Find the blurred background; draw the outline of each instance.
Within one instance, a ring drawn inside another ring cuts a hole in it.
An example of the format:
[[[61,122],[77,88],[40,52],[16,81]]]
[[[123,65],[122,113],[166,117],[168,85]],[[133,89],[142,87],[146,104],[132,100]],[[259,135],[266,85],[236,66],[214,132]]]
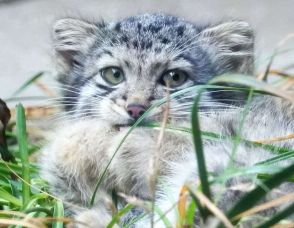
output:
[[[294,31],[294,0],[280,0],[282,1],[271,0],[191,0],[89,0],[0,0],[0,97],[4,99],[11,97],[14,92],[26,81],[34,75],[41,71],[47,72],[42,79],[43,83],[52,85],[54,81],[54,68],[52,62],[51,29],[52,25],[56,19],[68,16],[81,16],[93,20],[99,20],[102,18],[106,20],[116,20],[123,17],[139,13],[152,12],[163,12],[183,17],[189,20],[194,21],[211,22],[226,18],[238,18],[246,20],[250,22],[256,31],[256,43],[257,67],[258,71],[262,71],[277,44],[290,33]],[[292,61],[293,64],[294,51],[286,51],[282,57],[275,59],[274,67],[285,68]],[[21,96],[37,96],[45,93],[37,86],[29,86],[31,87],[22,92]],[[293,40],[285,45],[285,49],[290,48],[289,43],[293,45]],[[25,101],[29,103],[34,101]]]

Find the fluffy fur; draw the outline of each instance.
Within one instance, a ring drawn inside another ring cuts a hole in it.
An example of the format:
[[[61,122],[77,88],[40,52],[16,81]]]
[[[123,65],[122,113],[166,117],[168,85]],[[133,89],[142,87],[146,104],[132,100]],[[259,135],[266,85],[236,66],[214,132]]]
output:
[[[158,156],[158,183],[156,187],[156,202],[163,211],[167,211],[178,198],[182,186],[187,182],[196,183],[198,179],[193,143],[189,134],[166,131],[163,136],[162,143],[158,147],[157,142],[160,133],[157,129],[136,128],[131,132],[113,160],[98,191],[94,207],[90,209],[86,208],[96,183],[120,142],[134,120],[129,114],[127,108],[129,104],[139,104],[147,108],[160,99],[166,97],[168,92],[172,93],[191,86],[204,84],[217,75],[225,73],[238,73],[249,74],[253,72],[253,33],[247,22],[237,21],[228,21],[211,25],[197,25],[172,16],[157,14],[145,14],[110,23],[92,23],[76,19],[63,19],[58,21],[54,28],[54,42],[59,72],[59,79],[63,86],[63,97],[62,102],[69,119],[74,120],[65,123],[57,130],[44,151],[42,158],[42,175],[50,184],[52,193],[63,199],[68,205],[68,209],[79,220],[88,224],[92,227],[105,227],[111,218],[111,209],[109,205],[112,190],[145,200],[151,200],[150,176],[153,172],[151,166],[154,156]],[[244,124],[242,135],[245,139],[256,140],[294,133],[294,125],[292,121],[294,113],[292,105],[276,98],[258,97],[253,102]],[[243,111],[239,101],[244,101],[244,94],[216,90],[204,92],[201,104],[201,126],[204,131],[209,131],[228,136],[234,136],[238,133],[239,117]],[[203,143],[208,170],[214,176],[221,174],[231,160],[232,142],[224,140],[219,142],[207,140]],[[170,111],[169,122],[181,126],[189,126],[190,109],[196,92],[194,91],[169,101]],[[253,165],[272,156],[269,152],[242,144],[238,148],[233,165],[244,167]],[[215,187],[212,191],[216,194],[223,193],[219,205],[225,211],[243,193],[230,187],[243,183],[254,184],[251,178],[233,178],[228,182],[226,190]],[[184,71],[188,79],[177,88],[169,88],[161,83],[161,76],[174,69]],[[117,85],[111,85],[103,79],[101,70],[113,66],[122,69],[125,81]],[[162,105],[148,115],[146,121],[162,120],[166,105]],[[166,215],[174,225],[177,221],[177,210],[173,209]],[[132,211],[121,222],[126,223],[140,213],[139,209]],[[136,224],[137,227],[149,227],[149,219],[143,219]],[[293,147],[293,140],[277,143],[280,146]],[[294,188],[284,185],[280,190],[287,192]],[[158,223],[156,227],[165,226]]]

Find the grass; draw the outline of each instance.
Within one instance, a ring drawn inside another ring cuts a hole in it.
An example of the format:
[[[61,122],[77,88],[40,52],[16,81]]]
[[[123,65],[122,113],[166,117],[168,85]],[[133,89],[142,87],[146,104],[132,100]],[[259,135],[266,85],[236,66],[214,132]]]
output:
[[[38,148],[28,142],[26,125],[25,112],[23,106],[19,104],[16,108],[16,135],[8,132],[6,140],[10,142],[8,148],[9,149],[13,148],[17,143],[19,149],[13,152],[13,162],[1,160],[0,165],[1,174],[0,175],[0,224],[13,226],[13,224],[18,227],[17,225],[25,225],[19,222],[27,219],[28,224],[32,223],[30,227],[35,227],[34,223],[38,223],[37,227],[40,227],[44,224],[37,221],[42,218],[49,217],[63,218],[64,214],[63,203],[47,193],[48,191],[46,182],[39,177],[37,166],[29,161],[29,148]],[[52,222],[53,227],[63,227],[63,222]],[[37,151],[31,151],[31,154],[35,153]]]
[[[235,137],[221,135],[217,132],[206,132],[199,129],[198,106],[201,93],[199,93],[191,110],[192,116],[191,127],[184,128],[167,124],[166,130],[188,134],[192,134],[195,145],[195,160],[198,164],[198,171],[201,185],[197,186],[183,186],[182,194],[174,205],[179,207],[179,227],[192,227],[193,220],[197,209],[203,222],[211,216],[219,220],[218,227],[229,227],[238,225],[243,220],[249,218],[262,210],[281,204],[289,203],[282,211],[270,218],[263,217],[264,222],[257,226],[263,228],[272,226],[281,222],[285,222],[285,218],[294,212],[294,198],[291,194],[264,204],[257,206],[259,201],[270,191],[281,184],[286,182],[294,182],[294,163],[286,167],[276,167],[275,163],[294,158],[294,148],[287,148],[270,145],[277,139],[266,139],[259,141],[249,141],[241,137],[242,127],[242,120],[246,119],[247,111],[243,112],[240,123],[240,133]],[[16,108],[16,122],[11,121],[6,127],[5,134],[0,141],[2,160],[0,160],[0,226],[19,227],[44,227],[51,226],[55,228],[60,228],[73,220],[65,218],[64,202],[49,194],[47,182],[39,177],[36,161],[31,159],[34,155],[39,153],[39,146],[31,142],[27,134],[25,110],[20,103]],[[272,158],[263,161],[250,167],[236,167],[229,165],[225,171],[218,177],[214,177],[206,171],[205,153],[202,142],[207,139],[216,141],[231,140],[234,145],[232,155],[240,143],[267,150],[273,154]],[[222,75],[212,80],[209,85],[192,87],[170,95],[171,99],[195,89],[200,91],[210,88],[232,89],[234,88],[215,85],[215,83],[232,83],[249,87],[250,93],[267,93],[293,101],[294,98],[290,91],[282,90],[280,86],[293,81],[290,75],[283,73],[283,77],[278,84],[269,83],[241,75]],[[212,199],[210,188],[216,184],[223,184],[232,177],[248,175],[260,183],[245,195],[227,212],[220,211],[216,206],[216,202]],[[93,205],[97,191],[109,166],[127,137],[135,127],[160,128],[160,123],[143,124],[142,121],[151,110],[166,102],[165,98],[154,104],[130,129],[115,150],[112,157],[99,178],[92,196],[89,200],[89,207]],[[116,210],[107,228],[110,228],[119,223],[121,217],[139,204],[139,198]],[[18,95],[29,86],[42,77],[43,73],[37,73],[16,91],[13,96]],[[166,211],[161,211],[160,207],[155,206],[154,210],[168,227],[172,225],[165,215]],[[143,202],[147,208],[152,209],[150,202]],[[267,75],[271,72],[268,66]],[[236,90],[247,90],[241,87]],[[15,98],[6,100],[9,101],[17,99]]]
[[[201,97],[202,91],[199,91],[199,95],[197,96],[196,97],[192,110],[192,115],[191,119],[193,140],[194,141],[195,151],[198,168],[199,177],[201,185],[202,192],[205,194],[208,199],[211,199],[211,195],[210,186],[208,180],[208,174],[206,168],[205,156],[204,155],[202,138],[199,120],[199,109],[198,105]],[[197,204],[200,209],[200,213],[204,223],[210,214],[210,212],[205,208],[201,208],[199,201],[198,200]],[[195,201],[196,197],[194,197]]]
[[[23,180],[22,185],[22,202],[23,208],[25,208],[30,200],[30,172],[29,168],[28,149],[27,137],[26,126],[25,113],[24,109],[22,105],[17,105],[16,110],[17,108],[17,118],[16,122],[17,134],[17,140],[19,147],[19,152],[21,160],[22,166],[22,176]]]

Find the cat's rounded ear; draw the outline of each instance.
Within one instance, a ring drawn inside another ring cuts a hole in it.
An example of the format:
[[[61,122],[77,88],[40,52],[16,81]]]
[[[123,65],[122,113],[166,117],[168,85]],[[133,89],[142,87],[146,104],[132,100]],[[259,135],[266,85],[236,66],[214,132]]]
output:
[[[228,70],[228,69],[232,72],[247,74],[252,74],[254,70],[254,33],[252,28],[247,22],[243,21],[230,21],[207,27],[200,34],[200,40],[206,47],[212,55],[215,61],[219,67],[221,73],[221,68]]]
[[[63,67],[69,68],[73,64],[74,58],[77,54],[85,54],[90,46],[95,42],[95,38],[97,34],[98,28],[95,24],[88,22],[82,20],[69,18],[64,18],[66,19],[61,19],[57,21],[53,27],[53,43],[59,63],[63,63]]]

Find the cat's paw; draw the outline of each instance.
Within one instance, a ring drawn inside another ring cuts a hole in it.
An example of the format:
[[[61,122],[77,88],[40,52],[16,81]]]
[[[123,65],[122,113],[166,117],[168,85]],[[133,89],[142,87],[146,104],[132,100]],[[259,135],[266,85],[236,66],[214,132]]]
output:
[[[112,218],[110,214],[104,210],[97,208],[93,209],[92,209],[84,211],[80,213],[74,218],[75,222],[68,225],[67,228],[105,228],[110,222]],[[118,228],[117,224],[112,227]]]

